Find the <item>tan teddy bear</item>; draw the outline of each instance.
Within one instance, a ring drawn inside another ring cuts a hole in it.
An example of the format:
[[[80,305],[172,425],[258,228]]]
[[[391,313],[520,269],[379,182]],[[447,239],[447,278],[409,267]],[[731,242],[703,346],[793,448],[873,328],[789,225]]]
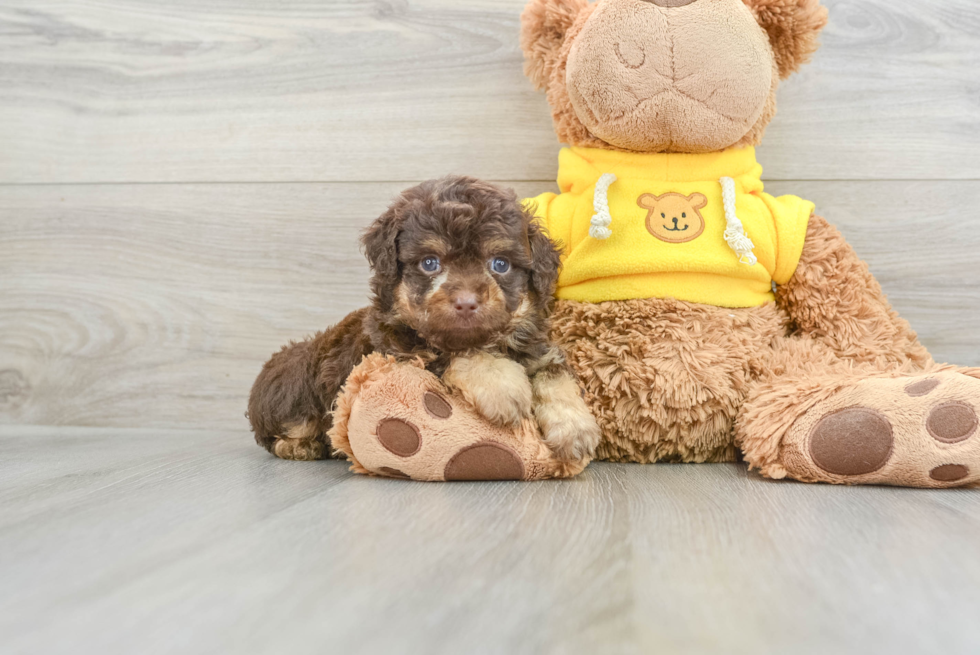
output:
[[[754,149],[774,115],[777,84],[810,58],[828,14],[817,0],[564,0],[531,0],[524,13],[522,39],[528,77],[547,92],[559,140],[570,145],[559,155],[558,193],[534,198],[540,222],[565,245],[553,334],[576,368],[604,434],[598,458],[630,462],[735,460],[740,453],[766,476],[838,483],[878,483],[927,487],[964,485],[980,480],[980,437],[977,433],[980,400],[980,370],[935,364],[907,323],[892,310],[875,280],[841,235],[802,198],[766,195]]]

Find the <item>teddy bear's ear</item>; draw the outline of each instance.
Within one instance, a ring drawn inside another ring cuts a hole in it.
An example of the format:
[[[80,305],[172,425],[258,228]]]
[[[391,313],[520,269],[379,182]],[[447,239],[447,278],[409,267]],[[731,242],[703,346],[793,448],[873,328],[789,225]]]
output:
[[[588,4],[587,0],[530,0],[522,14],[521,46],[525,56],[525,73],[538,89],[546,89],[566,33],[573,24],[577,16]]]
[[[786,78],[807,62],[819,46],[818,35],[826,24],[828,16],[827,9],[820,4],[820,0],[743,0],[755,15],[758,22],[767,33],[773,49],[781,78]]]

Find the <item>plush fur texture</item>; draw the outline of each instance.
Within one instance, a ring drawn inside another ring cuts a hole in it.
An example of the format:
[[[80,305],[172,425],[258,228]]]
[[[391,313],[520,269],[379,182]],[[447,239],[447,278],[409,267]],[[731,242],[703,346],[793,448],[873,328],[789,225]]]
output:
[[[843,484],[891,484],[926,487],[962,486],[980,481],[980,386],[978,370],[936,364],[908,325],[890,306],[877,281],[835,228],[817,215],[810,219],[801,260],[790,282],[777,289],[774,304],[736,310],[664,299],[587,303],[559,301],[551,332],[581,380],[603,435],[597,457],[617,461],[727,461],[741,456],[766,476]],[[559,140],[574,146],[647,152],[700,152],[758,144],[774,114],[778,82],[798,69],[815,51],[828,14],[817,0],[695,0],[686,4],[640,0],[531,0],[522,18],[522,37],[528,77],[547,92]],[[749,85],[742,79],[747,69],[756,79]],[[732,129],[734,116],[743,121],[739,130]]]
[[[596,458],[610,460],[649,463],[658,461],[689,462],[733,461],[737,457],[732,428],[734,419],[744,403],[752,380],[765,369],[772,342],[788,333],[787,318],[773,306],[733,310],[667,299],[646,299],[594,304],[559,300],[553,322],[553,338],[563,346],[586,391],[586,398],[604,434]]]
[[[784,79],[808,62],[819,47],[818,34],[827,25],[828,15],[827,9],[820,4],[820,0],[742,0],[753,12],[759,24],[768,33],[780,77]]]
[[[546,90],[558,61],[558,55],[567,34],[580,15],[588,6],[587,0],[546,0],[528,4],[522,17],[521,45],[525,55],[525,73],[539,90]]]
[[[363,245],[373,271],[373,306],[354,312],[338,325],[302,342],[289,344],[268,361],[253,386],[248,413],[257,442],[275,455],[290,459],[319,459],[329,455],[326,435],[331,426],[331,407],[353,367],[372,351],[404,360],[420,360],[492,422],[512,426],[531,416],[535,408],[529,376],[559,376],[576,383],[560,352],[548,340],[548,316],[559,268],[558,251],[512,192],[469,178],[452,177],[425,183],[404,192],[364,234]],[[544,438],[559,457],[575,461],[591,455],[599,436],[593,420],[591,429],[571,434],[564,423],[544,431]],[[560,408],[542,407],[542,411],[560,411],[579,423],[592,420],[581,398],[547,400],[567,405]]]
[[[804,251],[796,271],[789,283],[776,289],[777,303],[790,318],[793,332],[823,344],[843,358],[884,368],[900,367],[909,364],[922,370],[933,362],[927,350],[919,342],[911,326],[892,309],[866,263],[858,257],[839,231],[822,217],[813,216],[808,225]]]

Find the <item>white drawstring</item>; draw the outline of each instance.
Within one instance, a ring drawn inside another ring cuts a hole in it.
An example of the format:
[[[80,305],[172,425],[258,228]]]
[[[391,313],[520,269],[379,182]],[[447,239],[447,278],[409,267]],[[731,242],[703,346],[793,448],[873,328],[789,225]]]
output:
[[[739,262],[749,266],[753,266],[759,261],[753,252],[754,244],[746,234],[744,228],[736,213],[736,192],[734,179],[727,177],[722,177],[720,181],[722,188],[722,194],[726,220],[726,229],[724,233],[724,237],[729,246],[739,257]]]
[[[601,176],[596,184],[594,195],[594,209],[595,213],[591,220],[591,225],[589,233],[591,237],[600,240],[608,239],[612,234],[611,228],[609,229],[612,219],[609,208],[608,201],[608,187],[617,180],[617,176],[610,173],[606,173]]]

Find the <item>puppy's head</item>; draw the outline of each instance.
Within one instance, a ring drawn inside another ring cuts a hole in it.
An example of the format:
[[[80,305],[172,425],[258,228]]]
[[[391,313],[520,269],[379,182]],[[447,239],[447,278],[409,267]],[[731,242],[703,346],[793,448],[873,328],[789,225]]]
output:
[[[375,306],[385,322],[410,326],[433,347],[447,351],[475,349],[508,340],[519,342],[542,330],[558,275],[560,263],[558,250],[533,220],[533,215],[521,206],[514,193],[472,178],[450,177],[427,182],[405,191],[367,231],[361,240],[374,274],[371,282]]]

